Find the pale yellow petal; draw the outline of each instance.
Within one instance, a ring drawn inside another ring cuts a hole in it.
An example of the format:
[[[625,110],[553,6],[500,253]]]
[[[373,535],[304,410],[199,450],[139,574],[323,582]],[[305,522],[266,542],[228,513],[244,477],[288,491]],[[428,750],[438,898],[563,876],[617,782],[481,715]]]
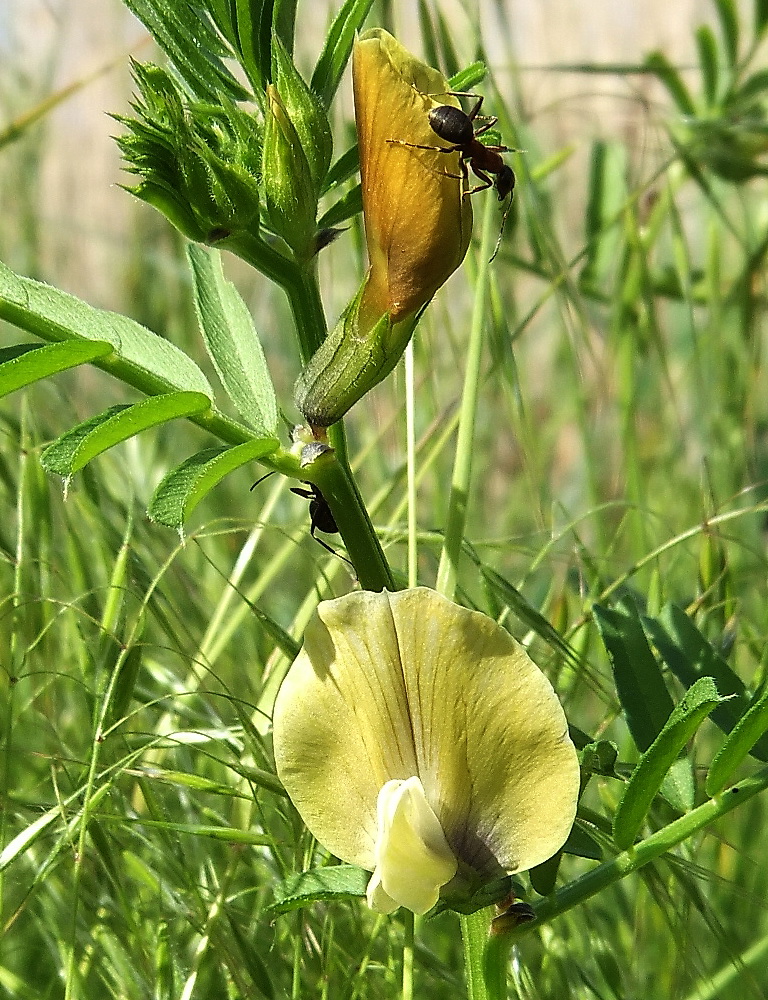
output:
[[[321,604],[306,631],[304,646],[281,686],[274,709],[274,752],[279,776],[310,831],[327,849],[342,860],[374,871],[377,830],[377,797],[382,786],[391,779],[405,780],[417,772],[402,672],[389,604],[385,595],[362,592]]]
[[[420,588],[389,595],[404,676],[419,777],[453,851],[476,870],[490,872],[497,866],[508,872],[523,871],[547,859],[562,846],[574,821],[579,784],[577,755],[568,735],[566,717],[548,680],[510,635],[487,616],[459,607],[431,590]]]
[[[417,914],[424,914],[437,903],[441,887],[453,878],[457,870],[457,860],[450,848],[436,816],[426,799],[420,779],[414,775],[406,781],[390,780],[380,790],[378,798],[378,831],[376,849],[376,866],[367,891],[369,906],[387,914],[398,906],[403,906]]]

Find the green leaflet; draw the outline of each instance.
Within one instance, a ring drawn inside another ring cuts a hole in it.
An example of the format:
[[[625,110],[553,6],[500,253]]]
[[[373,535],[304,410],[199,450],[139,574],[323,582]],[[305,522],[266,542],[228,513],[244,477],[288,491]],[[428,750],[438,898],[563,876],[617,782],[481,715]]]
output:
[[[45,340],[57,342],[75,340],[106,342],[112,346],[112,352],[99,353],[99,357],[109,355],[109,370],[149,395],[176,390],[200,392],[213,399],[213,391],[201,370],[185,353],[166,340],[130,318],[110,311],[97,309],[74,296],[42,283],[17,275],[0,262],[0,317],[17,326]]]
[[[94,340],[85,342],[71,341],[48,345],[18,345],[0,350],[0,397],[4,396],[57,373],[97,359],[113,352],[113,346],[105,341]]]
[[[195,284],[195,304],[201,331],[209,354],[224,387],[241,415],[260,436],[272,436],[276,432],[278,417],[275,393],[259,338],[249,311],[234,285],[223,276],[220,253],[190,243],[187,253]]]
[[[275,889],[275,901],[269,908],[278,913],[283,913],[309,905],[320,900],[349,899],[364,896],[370,879],[370,873],[358,867],[349,865],[338,865],[309,870],[295,875],[287,879]]]
[[[659,667],[648,644],[636,609],[628,603],[616,609],[595,605],[593,609],[594,618],[610,658],[620,701],[626,715],[627,723],[636,746],[642,753],[648,749],[662,730],[673,709],[673,704]]]
[[[157,488],[149,504],[148,513],[153,521],[180,530],[193,509],[227,474],[245,464],[275,451],[280,444],[275,438],[266,438],[231,447],[206,449],[193,455],[166,475]]]
[[[726,733],[730,733],[749,708],[750,696],[743,682],[700,631],[682,608],[670,603],[663,608],[657,619],[645,618],[643,622],[646,630],[665,662],[685,687],[689,688],[698,677],[713,676],[721,695],[731,696],[712,712],[712,721]],[[761,736],[749,750],[752,756],[763,761],[768,761],[768,737]]]
[[[706,780],[706,790],[708,795],[713,796],[722,790],[730,776],[768,730],[768,690],[766,690],[758,700],[751,706],[734,727],[713,759]]]
[[[204,394],[193,392],[178,392],[154,396],[130,406],[117,405],[71,429],[46,448],[41,457],[41,462],[46,470],[67,478],[81,469],[91,460],[117,444],[151,427],[179,418],[201,413],[210,408],[210,399]]]

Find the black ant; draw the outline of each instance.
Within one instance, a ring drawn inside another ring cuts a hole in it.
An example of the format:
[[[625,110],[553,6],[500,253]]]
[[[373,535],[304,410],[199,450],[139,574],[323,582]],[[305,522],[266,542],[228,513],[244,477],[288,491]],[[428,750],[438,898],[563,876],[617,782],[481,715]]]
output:
[[[310,489],[305,489],[298,487],[291,487],[290,491],[300,497],[309,500],[310,532],[312,538],[331,554],[338,557],[352,566],[351,562],[334,549],[322,539],[316,536],[315,532],[320,531],[326,534],[339,534],[339,529],[330,507],[320,488],[314,483],[302,481]],[[258,480],[250,487],[251,491],[268,477],[276,473],[274,469]]]
[[[463,196],[470,195],[494,186],[500,203],[509,196],[509,203],[504,213],[496,246],[490,261],[494,259],[499,249],[504,228],[511,206],[516,179],[512,168],[504,162],[501,153],[514,151],[509,147],[502,145],[485,145],[478,139],[498,123],[497,117],[478,115],[485,97],[476,94],[448,92],[450,96],[463,96],[477,98],[476,103],[469,113],[451,105],[439,105],[428,112],[429,123],[435,134],[451,145],[445,146],[419,145],[396,139],[386,140],[391,143],[419,149],[431,150],[443,153],[459,153],[461,175],[450,175],[467,182],[469,175],[468,166],[483,183],[464,191]],[[475,123],[478,116],[485,121],[475,129]]]

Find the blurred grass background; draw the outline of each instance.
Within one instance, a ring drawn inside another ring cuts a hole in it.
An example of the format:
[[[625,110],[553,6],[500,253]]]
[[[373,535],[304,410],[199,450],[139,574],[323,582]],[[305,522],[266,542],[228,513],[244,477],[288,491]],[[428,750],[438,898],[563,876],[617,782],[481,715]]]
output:
[[[271,771],[266,715],[286,662],[252,620],[248,601],[259,603],[298,638],[318,597],[350,589],[345,568],[306,541],[307,507],[272,479],[250,495],[246,473],[233,474],[196,512],[186,543],[145,521],[145,504],[165,470],[205,443],[199,431],[180,423],[134,440],[95,462],[63,492],[39,467],[38,453],[54,436],[129,392],[85,368],[2,404],[3,515],[0,519],[0,647],[3,651],[3,847],[40,824],[4,870],[0,997],[42,997],[394,997],[398,993],[400,926],[347,903],[274,919],[266,911],[275,879],[311,863],[313,847],[262,771]],[[484,56],[493,72],[483,90],[509,144],[519,146],[517,196],[487,305],[488,351],[467,534],[478,562],[503,575],[574,644],[577,665],[564,662],[535,635],[527,637],[563,696],[572,723],[629,749],[602,648],[585,609],[604,592],[629,592],[653,614],[668,599],[686,606],[748,684],[764,683],[768,624],[765,503],[768,474],[765,252],[768,182],[763,175],[733,185],[710,173],[701,186],[683,171],[668,132],[682,117],[657,79],[636,70],[650,51],[661,50],[696,94],[702,90],[693,31],[717,20],[710,2],[440,2],[461,65]],[[124,193],[110,112],[126,113],[131,90],[128,56],[155,58],[143,31],[116,0],[4,0],[0,25],[0,258],[19,271],[59,286],[98,306],[124,311],[180,345],[204,366],[180,239],[153,210]],[[525,940],[514,958],[513,978],[520,996],[542,998],[761,998],[768,995],[764,803],[758,798],[682,849]],[[444,519],[475,265],[472,261],[438,295],[416,337],[422,580],[432,584]],[[405,567],[404,393],[400,370],[347,420],[362,487],[396,567]],[[252,309],[281,399],[287,402],[298,365],[281,293],[235,260],[227,265]],[[458,924],[446,914],[418,928],[417,997],[463,995]],[[359,222],[321,258],[326,313],[333,321],[360,280],[363,242]],[[416,3],[378,4],[368,23],[383,23],[419,54],[441,49],[438,20],[427,30]],[[299,5],[298,65],[311,66],[328,22],[327,4]],[[502,615],[505,595],[488,588],[468,557],[461,580],[466,600]],[[15,138],[2,131],[78,81],[84,83]],[[335,109],[338,154],[352,142],[350,81]],[[96,747],[93,736],[109,685],[115,686],[111,738]],[[610,812],[619,790],[608,780],[593,791],[592,808]],[[708,761],[719,740],[705,724],[698,753]],[[506,622],[520,638],[528,633],[513,609]],[[568,858],[564,873],[571,878],[590,864]],[[748,35],[753,4],[736,4]],[[89,797],[89,824],[79,823],[84,789]]]

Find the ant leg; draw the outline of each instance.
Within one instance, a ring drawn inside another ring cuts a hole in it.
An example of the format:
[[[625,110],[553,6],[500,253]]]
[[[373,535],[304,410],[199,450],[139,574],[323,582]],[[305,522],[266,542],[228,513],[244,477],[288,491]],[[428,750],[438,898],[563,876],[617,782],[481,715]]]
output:
[[[311,491],[307,490],[297,487],[291,487],[289,491],[296,495],[308,500],[312,500],[315,499],[315,495]]]
[[[316,526],[313,526],[310,531],[311,537],[329,553],[347,563],[354,570],[354,565],[350,560],[342,555],[322,539],[315,534]]]
[[[472,109],[466,115],[473,121],[478,117],[480,109],[484,100],[484,95],[478,94],[474,92],[465,92],[447,91],[446,94],[450,96],[461,97],[466,97],[476,99],[476,103]],[[487,116],[480,116],[481,118]]]
[[[505,225],[512,205],[512,198],[510,198],[509,204],[504,212],[501,223],[499,233],[494,251],[488,263],[490,264],[495,258],[500,248]]]
[[[493,180],[482,170],[470,163],[470,164],[475,175],[484,182],[464,192],[464,195],[471,195],[489,188],[493,186]]]
[[[266,479],[275,474],[277,470],[272,470],[253,483],[249,491],[253,491],[258,485]]]
[[[498,122],[498,118],[494,116],[481,116],[487,119],[485,123],[479,127],[474,132],[474,137],[476,138],[484,134],[494,127]],[[486,148],[501,152],[510,151],[506,146],[487,146]]]
[[[507,147],[503,145],[484,145],[485,149],[492,152],[504,153],[509,152],[516,152],[521,151],[516,148],[511,147]],[[480,129],[475,132],[475,137],[484,133],[487,129]]]

